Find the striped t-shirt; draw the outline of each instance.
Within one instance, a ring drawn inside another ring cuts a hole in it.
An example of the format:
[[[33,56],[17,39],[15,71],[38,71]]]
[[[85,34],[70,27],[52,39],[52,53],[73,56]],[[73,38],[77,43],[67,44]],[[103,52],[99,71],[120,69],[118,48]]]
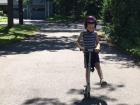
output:
[[[81,33],[83,37],[82,38],[80,41],[81,45],[82,46],[86,49],[84,50],[90,49],[94,49],[96,46],[96,32],[91,32],[85,31]]]

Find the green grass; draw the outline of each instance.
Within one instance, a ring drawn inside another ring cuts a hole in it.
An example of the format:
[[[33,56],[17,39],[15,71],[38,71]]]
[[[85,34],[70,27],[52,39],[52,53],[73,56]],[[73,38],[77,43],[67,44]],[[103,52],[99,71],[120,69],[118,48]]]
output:
[[[7,22],[7,17],[0,17],[0,22]]]
[[[19,41],[25,39],[25,38],[33,35],[36,30],[37,32],[37,27],[33,25],[16,25],[12,28],[8,29],[7,27],[1,26],[0,27],[0,44],[5,44],[3,45],[7,44],[11,44],[10,43]]]

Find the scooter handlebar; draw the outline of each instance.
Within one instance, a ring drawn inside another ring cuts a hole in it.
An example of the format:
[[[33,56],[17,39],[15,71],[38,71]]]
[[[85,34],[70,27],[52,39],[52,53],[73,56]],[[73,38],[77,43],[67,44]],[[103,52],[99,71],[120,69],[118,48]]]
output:
[[[89,52],[95,52],[95,49],[83,49],[85,50],[80,49],[80,51]]]

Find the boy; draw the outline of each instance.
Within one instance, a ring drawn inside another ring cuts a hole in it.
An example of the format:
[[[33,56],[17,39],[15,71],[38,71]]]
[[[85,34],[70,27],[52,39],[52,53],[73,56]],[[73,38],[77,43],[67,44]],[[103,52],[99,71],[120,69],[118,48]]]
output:
[[[77,45],[84,53],[84,59],[86,71],[86,83],[88,82],[87,77],[87,72],[88,74],[87,70],[88,60],[88,56],[89,56],[87,52],[84,52],[88,49],[92,49],[94,50],[91,55],[91,71],[94,71],[94,67],[96,68],[100,79],[100,85],[103,86],[107,85],[107,81],[106,83],[103,79],[103,74],[101,69],[99,56],[98,54],[100,50],[100,45],[98,36],[96,32],[95,31],[96,26],[97,22],[96,23],[96,18],[92,16],[88,16],[86,20],[85,21],[85,27],[86,31],[81,32],[79,37],[77,41]]]

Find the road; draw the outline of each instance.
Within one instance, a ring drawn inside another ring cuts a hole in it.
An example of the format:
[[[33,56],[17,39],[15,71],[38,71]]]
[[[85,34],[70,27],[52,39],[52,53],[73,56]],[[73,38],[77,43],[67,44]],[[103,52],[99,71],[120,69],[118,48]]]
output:
[[[46,32],[42,31],[37,33],[36,37],[32,37],[20,42],[1,48],[0,53],[0,105],[140,105],[140,69],[139,61],[132,57],[118,50],[114,47],[109,46],[105,41],[101,41],[102,50],[100,53],[101,65],[103,72],[105,80],[108,82],[108,86],[102,89],[99,84],[99,78],[96,71],[91,75],[91,99],[84,101],[82,92],[84,88],[85,82],[84,74],[85,72],[83,64],[83,53],[76,48],[74,43],[79,35],[79,32]]]

